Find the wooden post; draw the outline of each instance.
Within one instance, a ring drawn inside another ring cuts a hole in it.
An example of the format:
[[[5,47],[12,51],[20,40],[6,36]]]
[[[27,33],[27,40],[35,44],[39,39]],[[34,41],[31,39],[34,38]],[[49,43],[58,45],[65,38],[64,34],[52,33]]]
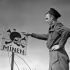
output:
[[[12,52],[12,56],[11,63],[11,70],[13,70],[14,64],[14,52]]]

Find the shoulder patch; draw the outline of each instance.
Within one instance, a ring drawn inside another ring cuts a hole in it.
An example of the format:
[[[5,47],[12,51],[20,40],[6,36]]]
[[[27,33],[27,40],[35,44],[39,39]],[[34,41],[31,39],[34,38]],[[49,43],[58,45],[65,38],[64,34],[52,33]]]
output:
[[[60,27],[64,25],[61,23],[56,23],[56,26]]]
[[[61,23],[56,23],[55,30],[55,31],[59,32],[63,27],[63,24]]]

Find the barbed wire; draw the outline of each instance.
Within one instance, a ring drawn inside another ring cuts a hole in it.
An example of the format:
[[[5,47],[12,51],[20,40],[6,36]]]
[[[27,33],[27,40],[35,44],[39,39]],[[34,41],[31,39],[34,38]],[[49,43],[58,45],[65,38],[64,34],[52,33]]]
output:
[[[31,70],[30,66],[25,62],[25,60],[18,55],[16,54],[19,58],[21,58],[24,62],[29,68]]]
[[[18,69],[19,70],[20,70],[16,62],[14,60],[14,62],[16,65]]]
[[[11,66],[10,59],[12,55],[9,56],[9,51],[8,51],[9,63],[11,68]],[[14,62],[16,65],[18,69],[19,70],[20,70],[16,62],[14,60]]]

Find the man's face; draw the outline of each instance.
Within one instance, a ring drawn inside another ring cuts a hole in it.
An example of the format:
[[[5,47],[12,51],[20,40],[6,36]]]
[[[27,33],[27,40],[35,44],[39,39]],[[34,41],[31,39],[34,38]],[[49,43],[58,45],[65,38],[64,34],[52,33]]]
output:
[[[46,15],[46,23],[48,23],[50,25],[52,21],[52,17],[49,13],[47,14]]]

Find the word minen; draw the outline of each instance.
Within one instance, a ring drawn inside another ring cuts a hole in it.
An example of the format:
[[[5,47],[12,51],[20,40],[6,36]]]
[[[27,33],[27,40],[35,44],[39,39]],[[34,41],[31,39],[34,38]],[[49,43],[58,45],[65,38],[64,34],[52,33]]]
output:
[[[18,53],[24,55],[24,49],[16,48],[12,47],[12,45],[8,46],[3,45],[2,51],[3,50],[5,50]]]

